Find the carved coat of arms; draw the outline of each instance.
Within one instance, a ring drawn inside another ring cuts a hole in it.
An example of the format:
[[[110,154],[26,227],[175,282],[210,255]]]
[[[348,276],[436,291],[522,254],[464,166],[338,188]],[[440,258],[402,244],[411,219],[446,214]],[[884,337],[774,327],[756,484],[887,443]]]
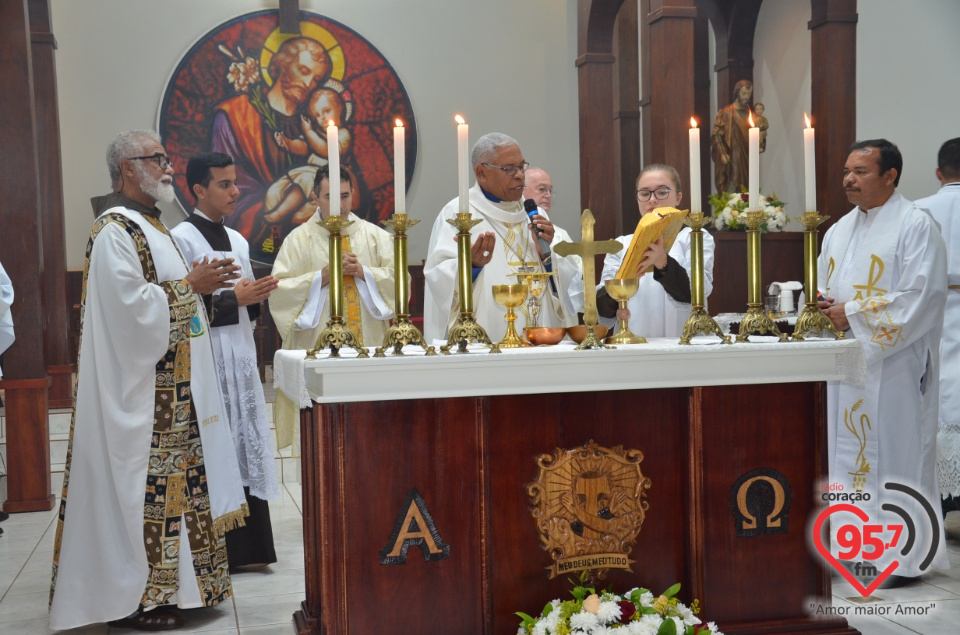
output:
[[[591,440],[582,447],[570,450],[556,449],[552,455],[544,454],[537,457],[539,471],[536,481],[526,487],[534,507],[531,512],[536,521],[542,546],[553,558],[554,564],[548,568],[550,579],[561,573],[587,571],[589,576],[603,579],[610,568],[631,569],[629,556],[646,515],[648,504],[644,497],[652,482],[639,470],[643,455],[639,450],[624,450],[621,445],[610,448],[601,447]]]

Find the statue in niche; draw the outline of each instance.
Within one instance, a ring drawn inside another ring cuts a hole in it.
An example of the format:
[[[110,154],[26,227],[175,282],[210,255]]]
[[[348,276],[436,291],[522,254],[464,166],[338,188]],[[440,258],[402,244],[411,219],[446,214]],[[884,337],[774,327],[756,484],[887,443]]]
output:
[[[765,152],[766,147],[767,133],[769,127],[769,123],[766,117],[762,116],[765,110],[765,105],[761,102],[757,102],[754,106],[754,117],[756,125],[759,129],[759,150],[761,153]]]
[[[714,162],[716,188],[718,192],[740,191],[741,186],[747,186],[748,176],[748,138],[750,103],[753,92],[753,84],[748,80],[740,80],[734,87],[732,103],[720,109],[716,116],[711,137],[712,158]]]

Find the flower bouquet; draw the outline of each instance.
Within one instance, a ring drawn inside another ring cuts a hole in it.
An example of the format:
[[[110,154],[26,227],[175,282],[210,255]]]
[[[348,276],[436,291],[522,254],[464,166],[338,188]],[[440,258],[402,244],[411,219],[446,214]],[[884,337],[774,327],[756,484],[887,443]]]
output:
[[[561,601],[556,599],[547,604],[538,618],[520,612],[516,613],[522,620],[517,635],[723,635],[713,622],[704,624],[695,615],[700,609],[695,599],[691,607],[685,606],[674,597],[681,587],[676,583],[657,598],[646,588],[635,588],[622,595],[615,594],[608,590],[597,594],[594,588],[584,586],[585,575],[581,575],[579,584],[573,581],[572,600]]]
[[[749,202],[747,192],[738,193],[734,192],[720,192],[712,195],[708,198],[713,211],[715,229],[723,231],[746,231],[746,214]],[[761,232],[776,232],[783,231],[788,219],[784,211],[785,203],[777,198],[777,194],[773,193],[769,196],[760,195],[760,209],[765,213],[765,218],[760,227]]]

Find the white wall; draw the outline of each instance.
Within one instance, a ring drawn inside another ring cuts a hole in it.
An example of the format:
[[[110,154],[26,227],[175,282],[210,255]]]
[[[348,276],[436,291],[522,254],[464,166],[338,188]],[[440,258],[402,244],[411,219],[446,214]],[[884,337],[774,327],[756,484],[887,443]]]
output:
[[[410,234],[410,262],[424,259],[432,222],[443,205],[456,195],[456,141],[453,114],[462,112],[469,122],[472,142],[485,132],[502,131],[517,138],[527,160],[550,171],[558,190],[553,209],[559,224],[572,227],[579,219],[579,155],[576,74],[576,0],[486,0],[479,2],[440,0],[301,0],[300,8],[335,19],[356,31],[381,51],[404,82],[417,117],[420,134],[417,167],[408,196],[408,213],[423,220]],[[119,130],[155,126],[165,84],[181,57],[196,40],[224,21],[246,12],[277,7],[277,0],[88,0],[52,0],[53,30],[58,42],[57,66],[69,268],[82,268],[87,236],[93,220],[88,199],[111,189],[103,157],[107,143]],[[164,207],[164,220],[172,225],[183,216],[176,205]]]

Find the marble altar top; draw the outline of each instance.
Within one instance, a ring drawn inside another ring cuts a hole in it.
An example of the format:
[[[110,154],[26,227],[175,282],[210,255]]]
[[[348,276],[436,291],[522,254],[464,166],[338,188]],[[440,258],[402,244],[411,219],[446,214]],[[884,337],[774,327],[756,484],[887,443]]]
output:
[[[307,361],[305,351],[277,351],[274,362],[274,386],[305,408],[313,402],[326,403],[427,398],[636,389],[839,380],[862,384],[865,372],[860,345],[854,340],[811,339],[803,342],[780,343],[773,337],[751,336],[751,342],[722,345],[717,337],[695,337],[692,345],[679,346],[676,338],[653,338],[646,344],[619,346],[615,349],[575,351],[575,343],[565,341],[555,346],[504,350],[502,355],[489,354],[483,346],[471,346],[469,353],[426,357],[419,347],[406,346],[403,355],[358,360],[352,350],[341,350],[342,358],[331,359],[325,355]]]

